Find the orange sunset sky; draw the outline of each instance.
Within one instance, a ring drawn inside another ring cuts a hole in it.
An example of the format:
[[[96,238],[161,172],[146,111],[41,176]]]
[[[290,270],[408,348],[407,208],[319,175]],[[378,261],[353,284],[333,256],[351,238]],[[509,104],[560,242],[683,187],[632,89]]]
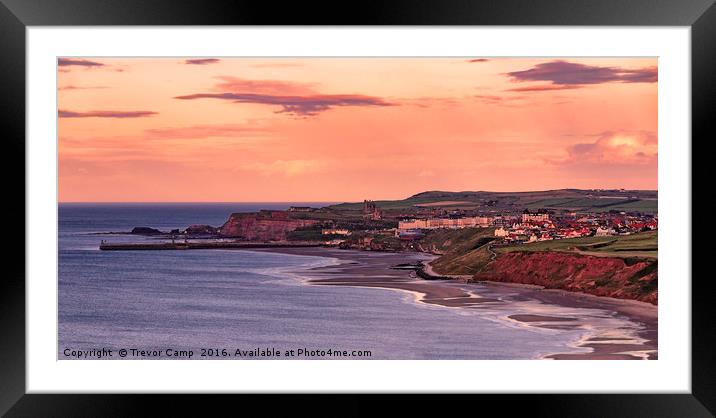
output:
[[[425,190],[469,190],[518,191],[566,188],[657,189],[657,58],[124,58],[58,58],[59,200],[64,202],[171,201],[267,202],[272,201],[360,201],[364,199],[400,199]]]

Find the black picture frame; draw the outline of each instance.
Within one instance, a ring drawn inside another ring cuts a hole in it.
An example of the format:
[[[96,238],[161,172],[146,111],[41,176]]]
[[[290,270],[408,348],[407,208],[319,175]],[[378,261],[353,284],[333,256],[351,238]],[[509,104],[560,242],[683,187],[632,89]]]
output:
[[[226,396],[26,394],[25,354],[25,225],[33,221],[25,216],[25,175],[25,28],[30,26],[173,25],[453,25],[686,26],[691,28],[692,108],[692,138],[683,138],[694,149],[707,141],[716,102],[716,9],[713,0],[505,0],[497,2],[471,2],[467,0],[355,2],[287,2],[283,4],[242,0],[231,1],[111,0],[0,0],[0,106],[4,120],[2,132],[7,156],[2,165],[6,201],[3,206],[5,237],[12,237],[6,249],[5,272],[0,283],[0,412],[12,416],[110,416],[143,415],[149,405],[159,407],[163,415],[186,415],[199,400],[203,416],[228,404],[233,415],[248,402],[260,405],[265,413],[274,415],[278,409],[308,410],[319,415],[332,412],[338,415],[368,414],[378,408],[372,401],[384,401],[381,396],[320,395],[307,399],[288,394],[283,402],[264,395],[247,399],[245,395]],[[686,417],[713,416],[716,412],[716,369],[714,361],[714,337],[716,333],[711,274],[692,278],[692,388],[689,394],[645,394],[481,395],[476,399],[439,399],[422,395],[419,400],[401,401],[380,407],[382,412],[406,414],[416,412],[450,412],[456,407],[485,411],[495,407],[504,413],[524,412],[534,416],[663,416]],[[710,177],[704,165],[692,165],[692,180]],[[693,219],[707,218],[706,205],[694,206],[693,194],[691,205]],[[692,241],[692,260],[705,259],[709,248],[699,247]],[[691,193],[698,189],[694,182]]]

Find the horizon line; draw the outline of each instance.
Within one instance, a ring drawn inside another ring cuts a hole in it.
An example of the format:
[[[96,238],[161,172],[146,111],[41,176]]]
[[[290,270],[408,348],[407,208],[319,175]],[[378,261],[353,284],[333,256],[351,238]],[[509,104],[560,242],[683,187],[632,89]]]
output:
[[[57,201],[58,204],[80,204],[84,203],[103,204],[138,204],[181,203],[185,204],[190,203],[210,203],[221,204],[250,203],[259,204],[302,203],[360,203],[362,199],[354,200],[295,200],[273,201],[262,201],[258,200],[248,201],[180,201],[176,200],[158,201],[92,201]],[[376,201],[405,200],[419,194],[439,192],[454,193],[520,193],[543,192],[566,190],[593,191],[617,191],[621,190],[628,191],[651,192],[658,192],[658,189],[643,189],[609,188],[587,188],[583,189],[566,187],[567,188],[514,191],[467,190],[456,191],[442,190],[428,190],[412,194],[406,197],[395,199],[366,199]]]
[[[335,203],[340,201],[58,201],[57,204],[81,204],[85,203],[102,204],[128,203],[135,204],[175,203],[220,203],[224,204],[245,203],[279,204],[280,203]]]

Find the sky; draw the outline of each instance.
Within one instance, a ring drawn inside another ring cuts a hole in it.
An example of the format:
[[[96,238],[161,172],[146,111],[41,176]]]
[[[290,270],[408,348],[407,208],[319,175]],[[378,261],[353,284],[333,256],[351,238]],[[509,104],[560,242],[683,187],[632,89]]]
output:
[[[494,58],[472,57],[428,58],[58,58],[58,129],[59,201],[64,202],[321,202],[399,199],[427,190],[466,191],[521,191],[578,188],[657,189],[657,58]]]

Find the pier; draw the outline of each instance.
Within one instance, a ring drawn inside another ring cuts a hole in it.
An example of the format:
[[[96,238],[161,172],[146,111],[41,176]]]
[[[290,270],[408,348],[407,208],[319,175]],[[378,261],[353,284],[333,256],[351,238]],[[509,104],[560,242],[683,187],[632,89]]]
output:
[[[180,250],[203,249],[242,249],[265,248],[284,248],[307,247],[316,247],[325,246],[325,243],[316,241],[297,241],[275,242],[243,242],[239,241],[219,242],[215,241],[199,242],[168,242],[146,243],[109,243],[103,240],[99,247],[100,250],[107,251],[125,251],[148,250]]]

